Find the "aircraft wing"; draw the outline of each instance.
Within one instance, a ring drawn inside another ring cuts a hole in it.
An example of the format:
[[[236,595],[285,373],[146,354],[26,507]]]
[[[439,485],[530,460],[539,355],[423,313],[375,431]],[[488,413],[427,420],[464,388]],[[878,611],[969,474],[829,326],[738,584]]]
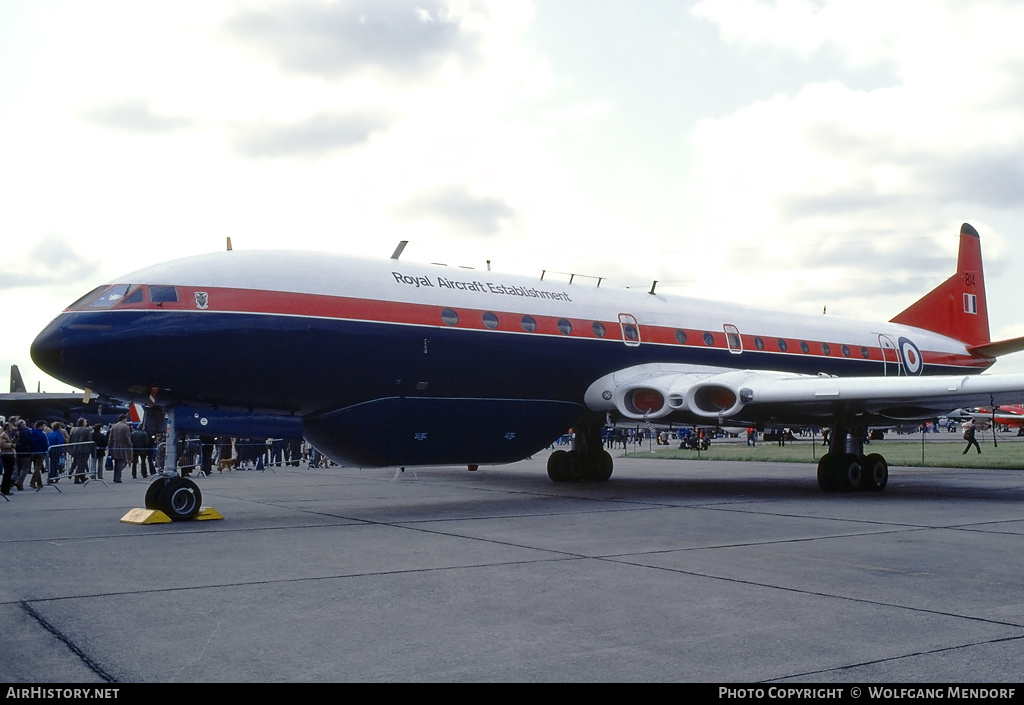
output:
[[[128,412],[126,406],[118,401],[104,397],[94,397],[88,402],[84,401],[82,393],[40,393],[19,392],[0,395],[0,415],[9,417],[15,415],[30,421],[40,420],[69,422],[84,416],[92,423],[105,423],[114,421],[119,414]]]
[[[1024,374],[899,377],[850,377],[814,376],[766,371],[740,370],[713,372],[682,369],[668,370],[661,366],[657,369],[636,369],[633,375],[626,370],[601,378],[587,391],[586,402],[594,410],[616,410],[627,418],[691,421],[726,420],[747,423],[770,421],[778,423],[808,423],[828,421],[839,412],[880,420],[921,420],[945,414],[950,408],[1017,403],[1024,398]]]

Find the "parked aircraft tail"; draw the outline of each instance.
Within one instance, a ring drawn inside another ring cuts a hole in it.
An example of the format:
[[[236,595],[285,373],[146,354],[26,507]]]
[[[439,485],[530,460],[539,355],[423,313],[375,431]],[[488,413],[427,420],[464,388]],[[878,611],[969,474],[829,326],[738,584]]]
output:
[[[970,347],[987,345],[990,341],[990,335],[980,241],[977,231],[967,222],[961,227],[957,268],[956,273],[891,320],[891,322],[917,327],[951,337],[966,343]]]
[[[21,374],[18,366],[15,364],[10,367],[10,393],[26,393],[27,391]]]
[[[957,272],[944,282],[892,319],[891,322],[913,326],[951,337],[964,342],[969,352],[977,357],[992,358],[1024,350],[1024,337],[991,342],[980,243],[980,236],[970,224],[964,223],[961,228]]]

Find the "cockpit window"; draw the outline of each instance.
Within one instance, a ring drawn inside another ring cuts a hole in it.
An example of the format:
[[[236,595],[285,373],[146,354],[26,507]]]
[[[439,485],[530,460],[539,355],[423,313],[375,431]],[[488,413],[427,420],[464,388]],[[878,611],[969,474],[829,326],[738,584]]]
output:
[[[87,308],[108,308],[122,301],[126,292],[130,286],[126,284],[119,284],[111,287],[104,292],[100,296],[89,303]]]
[[[172,286],[150,286],[150,299],[152,303],[178,302],[178,297],[176,288]]]
[[[93,299],[95,297],[102,291],[106,289],[106,286],[99,286],[77,300],[68,307],[70,309],[80,309],[84,307],[86,303]]]
[[[144,300],[144,292],[141,287],[133,290],[125,297],[123,303],[128,304],[133,304],[142,303]]]

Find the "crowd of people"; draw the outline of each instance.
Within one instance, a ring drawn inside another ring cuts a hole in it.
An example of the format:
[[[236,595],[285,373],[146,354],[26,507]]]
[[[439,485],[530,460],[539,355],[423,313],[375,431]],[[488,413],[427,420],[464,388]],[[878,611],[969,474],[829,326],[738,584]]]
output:
[[[8,496],[13,488],[23,490],[26,479],[31,489],[40,489],[45,483],[56,483],[62,474],[75,478],[75,483],[84,481],[98,447],[106,448],[107,442],[100,426],[90,427],[84,419],[80,419],[75,426],[67,427],[61,422],[37,421],[33,423],[13,415],[8,419],[0,416],[0,455],[3,465],[3,472],[0,493]]]
[[[221,470],[237,467],[241,468],[262,469],[266,467],[288,465],[297,467],[308,456],[302,439],[273,438],[269,439],[201,435],[187,438],[179,449],[178,465],[182,475],[189,476],[194,470],[207,476],[216,467]],[[311,451],[311,461],[317,467],[318,455]]]
[[[0,455],[3,465],[0,493],[11,496],[13,490],[36,489],[68,478],[78,485],[102,473],[103,469],[113,472],[113,483],[121,483],[126,469],[130,467],[132,478],[145,478],[163,471],[166,455],[164,434],[152,435],[139,425],[132,425],[124,415],[108,426],[89,424],[81,418],[73,426],[62,422],[30,421],[14,416],[7,418],[0,416]],[[176,471],[186,477],[194,472],[209,476],[215,466],[261,469],[266,466],[288,464],[296,467],[307,455],[301,439],[263,439],[200,436],[184,438],[179,444]],[[324,459],[311,450],[311,465],[320,466]]]

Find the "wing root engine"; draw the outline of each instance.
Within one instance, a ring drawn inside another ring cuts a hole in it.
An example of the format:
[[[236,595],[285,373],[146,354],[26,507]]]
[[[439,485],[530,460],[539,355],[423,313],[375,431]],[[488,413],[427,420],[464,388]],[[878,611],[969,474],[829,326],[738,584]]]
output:
[[[754,400],[757,388],[767,383],[802,377],[798,375],[778,372],[760,372],[740,370],[726,371],[715,369],[695,371],[690,366],[674,372],[671,365],[641,365],[604,376],[591,385],[585,396],[586,405],[596,411],[617,411],[626,418],[640,420],[692,415],[704,419],[732,418],[740,415],[745,406]]]
[[[616,411],[624,417],[632,420],[721,421],[726,419],[749,422],[772,420],[796,422],[829,418],[839,410],[886,419],[926,419],[959,406],[980,405],[1001,399],[1019,399],[1024,393],[1024,374],[905,377],[840,377],[767,371],[706,369],[660,364],[631,367],[603,376],[590,386],[585,395],[586,406],[596,411]]]

